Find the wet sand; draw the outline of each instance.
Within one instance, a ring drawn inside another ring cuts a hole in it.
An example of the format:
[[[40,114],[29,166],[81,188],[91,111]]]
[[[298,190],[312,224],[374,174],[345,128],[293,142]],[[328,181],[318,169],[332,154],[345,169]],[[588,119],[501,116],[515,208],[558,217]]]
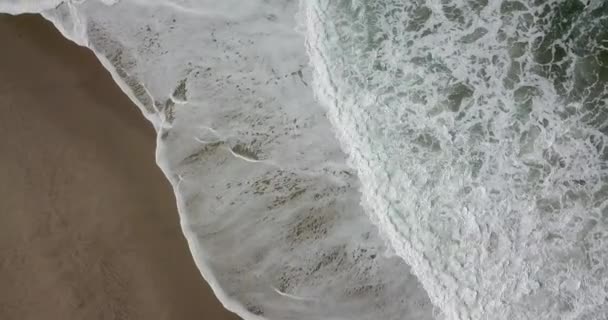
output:
[[[55,319],[211,319],[239,319],[234,315],[224,310],[196,269],[181,231],[171,188],[154,162],[155,134],[139,111],[120,90],[90,52],[62,38],[52,25],[36,15],[15,17],[0,15],[0,158],[0,320]]]

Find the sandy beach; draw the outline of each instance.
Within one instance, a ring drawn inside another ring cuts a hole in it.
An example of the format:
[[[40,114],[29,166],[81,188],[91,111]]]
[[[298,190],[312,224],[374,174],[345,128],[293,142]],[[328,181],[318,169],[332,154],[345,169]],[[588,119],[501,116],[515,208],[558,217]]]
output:
[[[55,319],[239,319],[222,307],[196,269],[181,231],[172,189],[154,162],[155,133],[140,112],[114,83],[108,73],[88,50],[63,39],[50,23],[37,16],[0,16],[0,111],[0,320]]]

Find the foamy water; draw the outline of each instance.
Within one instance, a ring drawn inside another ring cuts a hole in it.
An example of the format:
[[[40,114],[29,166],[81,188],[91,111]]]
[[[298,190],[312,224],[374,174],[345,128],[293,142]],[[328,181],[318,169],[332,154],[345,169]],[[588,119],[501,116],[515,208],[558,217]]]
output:
[[[329,105],[329,116],[361,179],[364,206],[388,237],[399,256],[409,263],[433,300],[449,319],[602,319],[608,314],[606,224],[608,220],[605,147],[608,93],[608,3],[601,1],[409,1],[337,1],[311,0],[308,12],[308,44],[316,74],[315,90],[323,103]]]
[[[608,302],[606,176],[605,140],[608,94],[608,5],[602,1],[553,0],[549,1],[420,0],[346,1],[331,0],[281,1],[150,0],[46,2],[0,0],[0,11],[15,13],[28,11],[41,12],[69,38],[92,49],[117,82],[154,125],[158,133],[157,162],[174,186],[184,231],[199,269],[227,308],[248,319],[605,319]]]

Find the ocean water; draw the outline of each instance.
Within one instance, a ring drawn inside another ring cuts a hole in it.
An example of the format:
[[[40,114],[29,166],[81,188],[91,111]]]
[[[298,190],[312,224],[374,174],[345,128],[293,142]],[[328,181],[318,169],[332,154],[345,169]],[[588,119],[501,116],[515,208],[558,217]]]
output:
[[[608,2],[568,0],[548,1],[343,1],[311,0],[308,15],[308,47],[315,72],[315,92],[329,109],[329,118],[360,176],[364,207],[390,241],[397,254],[409,263],[434,303],[451,319],[604,319],[608,318],[607,229],[608,225],[606,135],[608,128]]]
[[[157,130],[157,162],[175,189],[183,229],[198,268],[227,308],[248,319],[606,319],[608,300],[607,250],[608,198],[606,151],[608,87],[608,2],[596,0],[492,0],[289,0],[213,1],[209,0],[35,1],[0,0],[0,12],[40,12],[71,40],[90,48]]]

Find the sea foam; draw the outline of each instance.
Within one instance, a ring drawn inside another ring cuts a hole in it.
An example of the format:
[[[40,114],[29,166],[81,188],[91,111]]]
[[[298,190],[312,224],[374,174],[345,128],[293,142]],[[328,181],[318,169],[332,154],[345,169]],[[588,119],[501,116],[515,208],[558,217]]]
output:
[[[310,0],[307,7],[308,48],[315,71],[315,91],[325,106],[340,140],[360,178],[364,205],[399,256],[409,263],[432,299],[448,319],[605,319],[608,312],[608,204],[606,136],[608,128],[608,2],[602,1],[362,1]]]

